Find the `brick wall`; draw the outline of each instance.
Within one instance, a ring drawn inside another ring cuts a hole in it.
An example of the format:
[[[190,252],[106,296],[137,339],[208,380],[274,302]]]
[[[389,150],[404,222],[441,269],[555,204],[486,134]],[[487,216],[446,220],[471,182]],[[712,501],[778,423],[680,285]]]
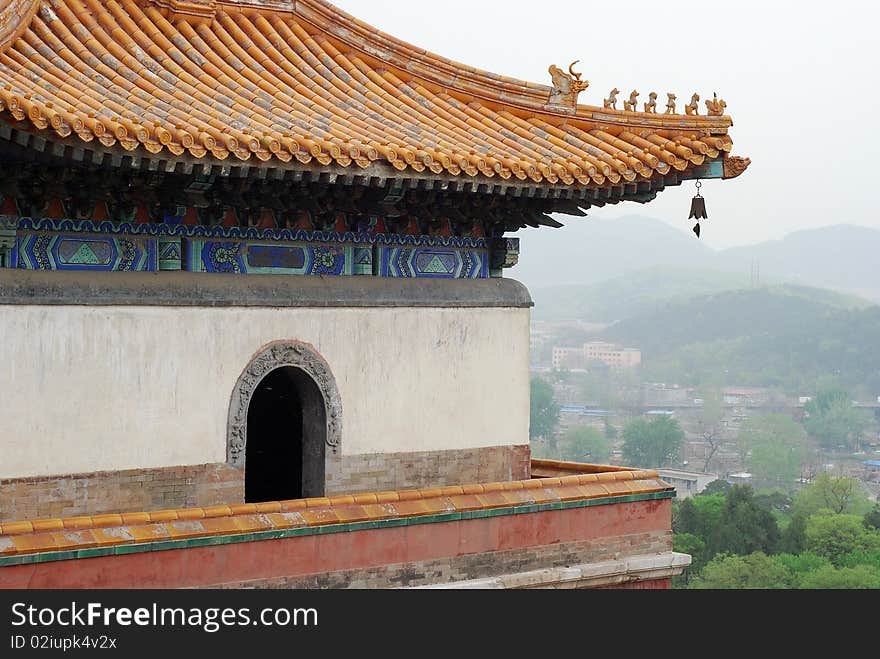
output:
[[[244,502],[244,472],[222,464],[68,475],[51,477],[0,480],[0,523],[21,520],[198,507]],[[327,476],[327,495],[332,495],[498,481],[529,479],[530,453],[528,445],[452,451],[344,456],[330,465]]]
[[[87,514],[92,515],[120,512],[134,512],[196,507],[242,502],[244,498],[244,473],[222,464],[81,474],[53,477],[0,480],[0,523],[28,519],[69,517]]]
[[[327,495],[334,495],[478,483],[523,480],[530,478],[530,446],[502,446],[479,449],[405,453],[373,454],[343,456],[339,464],[333,467],[327,477]]]

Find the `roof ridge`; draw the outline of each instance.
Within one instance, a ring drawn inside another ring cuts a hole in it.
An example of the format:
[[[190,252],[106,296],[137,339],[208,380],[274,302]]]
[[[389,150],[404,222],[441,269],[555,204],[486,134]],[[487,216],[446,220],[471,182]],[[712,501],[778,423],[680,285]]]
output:
[[[476,91],[461,86],[462,82],[470,81],[488,87],[488,91],[503,92],[515,92],[524,98],[500,98],[496,100],[527,102],[535,108],[542,108],[548,103],[551,86],[526,81],[483,70],[429,51],[376,28],[340,9],[327,0],[298,0],[294,3],[281,0],[275,0],[276,4],[295,4],[295,13],[319,28],[325,29],[331,35],[352,45],[352,36],[362,36],[366,42],[385,49],[385,53],[373,53],[374,57],[382,55],[391,55],[390,64],[394,64],[413,75],[441,85],[468,92]],[[256,5],[264,0],[219,0],[223,4]],[[403,67],[396,63],[393,58],[401,50],[411,57]],[[321,24],[317,21],[321,18],[325,19]],[[451,79],[445,74],[453,74]]]
[[[213,20],[216,9],[216,0],[146,0],[147,3],[151,3],[159,7],[167,10],[178,17],[201,20]]]
[[[339,8],[328,0],[215,0],[218,8],[245,7],[257,13],[282,12],[294,14],[328,35],[372,57],[417,78],[444,88],[448,92],[472,97],[472,101],[482,101],[543,114],[565,120],[583,120],[593,123],[618,125],[623,117],[625,123],[637,128],[704,129],[724,132],[733,122],[726,116],[659,114],[580,104],[565,109],[552,101],[553,86],[531,82],[480,69],[427,50],[376,28]]]

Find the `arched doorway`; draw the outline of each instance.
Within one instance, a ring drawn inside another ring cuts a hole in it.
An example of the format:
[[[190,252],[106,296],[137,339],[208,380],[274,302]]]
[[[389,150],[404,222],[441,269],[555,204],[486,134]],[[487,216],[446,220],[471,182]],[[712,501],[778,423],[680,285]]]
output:
[[[227,453],[229,465],[244,470],[245,502],[253,503],[325,496],[328,454],[338,456],[341,433],[341,405],[334,378],[327,365],[311,346],[297,342],[272,344],[258,353],[239,379],[234,390],[230,409]]]
[[[247,447],[245,467],[245,500],[249,503],[289,500],[323,495],[325,430],[326,422],[323,400],[313,380],[300,369],[288,366],[274,370],[262,380],[251,398],[247,421]]]

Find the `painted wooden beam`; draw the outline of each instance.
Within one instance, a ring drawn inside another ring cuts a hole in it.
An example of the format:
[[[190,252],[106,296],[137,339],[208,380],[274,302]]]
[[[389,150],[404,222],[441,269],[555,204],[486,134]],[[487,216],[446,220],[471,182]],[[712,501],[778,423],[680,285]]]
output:
[[[714,160],[707,160],[703,165],[696,167],[690,172],[690,177],[698,179],[720,179],[724,178],[724,169],[723,158],[719,158]]]

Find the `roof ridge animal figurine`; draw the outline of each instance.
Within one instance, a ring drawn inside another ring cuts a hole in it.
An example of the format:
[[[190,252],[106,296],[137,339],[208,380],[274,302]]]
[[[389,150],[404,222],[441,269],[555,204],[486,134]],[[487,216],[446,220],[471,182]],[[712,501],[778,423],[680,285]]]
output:
[[[553,86],[550,96],[550,105],[564,105],[574,108],[577,104],[577,98],[580,93],[589,87],[590,82],[581,79],[582,74],[574,71],[574,66],[580,61],[575,61],[569,67],[568,73],[555,65],[551,65],[548,70],[551,76]]]
[[[692,97],[691,101],[689,105],[685,106],[686,115],[699,115],[699,104],[700,98],[698,93],[694,93]]]
[[[626,111],[633,112],[637,112],[637,99],[640,94],[637,90],[633,90],[628,101],[626,99],[624,102],[624,108]]]
[[[655,92],[651,92],[649,95],[649,101],[644,104],[644,111],[647,113],[657,113],[657,100],[658,94]]]
[[[722,116],[726,109],[727,104],[723,99],[719,100],[716,93],[713,93],[713,100],[706,100],[705,102],[709,116]]]
[[[675,94],[667,93],[668,99],[667,105],[666,114],[676,114],[676,102],[677,98]]]
[[[609,94],[609,98],[604,99],[604,109],[617,109],[616,105],[617,101],[617,95],[621,92],[615,87]]]

